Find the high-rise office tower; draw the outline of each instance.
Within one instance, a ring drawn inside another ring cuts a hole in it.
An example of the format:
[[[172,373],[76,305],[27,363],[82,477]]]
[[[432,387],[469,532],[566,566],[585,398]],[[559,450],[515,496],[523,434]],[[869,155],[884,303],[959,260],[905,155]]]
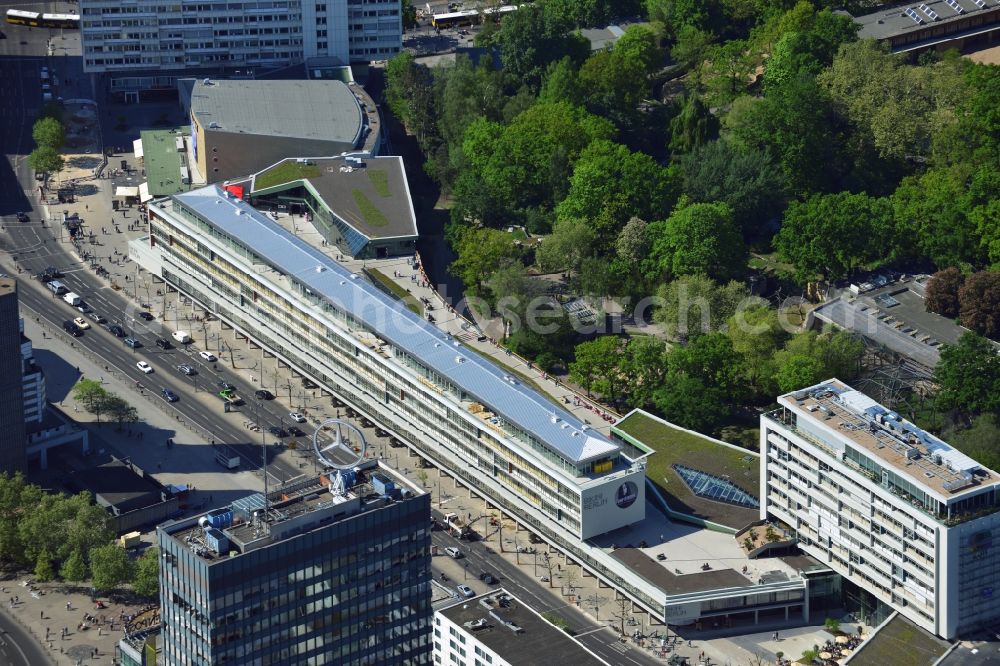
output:
[[[368,462],[365,470],[344,472],[342,487],[326,475],[311,478],[269,494],[255,494],[199,516],[158,526],[157,534],[161,555],[161,589],[163,660],[167,665],[329,665],[428,664],[431,652],[430,543],[430,496],[387,468]]]
[[[25,366],[22,354],[22,337],[18,303],[17,284],[15,278],[0,278],[0,425],[0,471],[14,472],[25,469],[26,461],[26,439],[24,397],[25,386],[24,381]]]

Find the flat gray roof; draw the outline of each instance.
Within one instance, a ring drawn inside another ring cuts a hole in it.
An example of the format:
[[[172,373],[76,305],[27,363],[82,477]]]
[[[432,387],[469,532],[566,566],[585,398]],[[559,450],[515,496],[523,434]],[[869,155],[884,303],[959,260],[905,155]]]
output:
[[[486,626],[478,629],[464,628],[469,633],[510,664],[572,664],[576,666],[594,666],[607,664],[563,631],[546,621],[537,613],[514,596],[504,590],[499,590],[476,598],[465,600],[438,611],[453,623],[461,626],[483,620]],[[501,624],[501,620],[508,622],[522,631]]]
[[[312,292],[363,323],[379,336],[417,360],[533,437],[545,448],[576,465],[616,455],[621,447],[477,353],[465,349],[460,342],[410,311],[403,304],[288,231],[246,203],[224,192],[220,186],[214,185],[171,197],[191,209],[223,233],[253,251],[268,263],[305,286]]]
[[[254,134],[345,143],[357,145],[361,137],[363,125],[362,109],[354,95],[345,83],[335,80],[213,80],[206,84],[203,79],[196,82],[191,94],[191,112],[207,131]]]
[[[916,0],[909,3],[882,8],[877,12],[853,18],[861,27],[857,37],[861,39],[871,38],[880,40],[911,32],[935,27],[934,34],[940,34],[937,28],[977,14],[996,14],[993,0],[986,0],[983,8],[978,7],[973,0],[952,0],[953,4],[947,0]],[[907,10],[912,10],[912,16],[907,14]],[[990,20],[995,22],[997,17],[993,16]]]
[[[364,165],[361,169],[351,167],[344,157],[326,158],[307,158],[306,163],[310,166],[300,166],[296,158],[289,158],[253,176],[251,192],[277,187],[273,182],[280,177],[288,177],[286,183],[308,182],[310,186],[331,212],[369,239],[384,238],[414,237],[418,235],[416,221],[403,160],[400,156],[359,157]]]

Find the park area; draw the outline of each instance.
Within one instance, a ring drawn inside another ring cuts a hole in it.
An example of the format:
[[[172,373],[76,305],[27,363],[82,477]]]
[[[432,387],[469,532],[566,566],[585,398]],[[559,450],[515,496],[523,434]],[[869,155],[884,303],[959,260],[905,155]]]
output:
[[[619,431],[653,451],[648,460],[646,474],[662,492],[671,510],[700,520],[713,522],[737,530],[759,518],[759,510],[698,495],[681,477],[674,465],[704,473],[723,483],[709,485],[724,487],[726,481],[756,498],[758,494],[759,476],[759,458],[755,453],[730,446],[713,439],[677,428],[638,409],[616,425],[612,432]]]

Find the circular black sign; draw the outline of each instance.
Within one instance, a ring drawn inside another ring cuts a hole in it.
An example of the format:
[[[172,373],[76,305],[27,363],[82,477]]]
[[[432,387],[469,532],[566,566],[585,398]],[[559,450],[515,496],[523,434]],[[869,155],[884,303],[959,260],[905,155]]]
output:
[[[638,497],[638,489],[635,483],[628,481],[620,485],[616,493],[615,500],[618,507],[624,509],[632,505]]]

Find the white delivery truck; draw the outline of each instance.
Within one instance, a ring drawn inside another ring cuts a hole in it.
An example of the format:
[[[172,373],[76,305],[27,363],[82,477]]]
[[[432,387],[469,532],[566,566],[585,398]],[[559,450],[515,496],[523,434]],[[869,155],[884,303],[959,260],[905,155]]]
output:
[[[69,304],[73,306],[79,306],[82,300],[81,297],[73,292],[70,292],[63,295],[63,300]]]
[[[191,337],[189,333],[185,331],[177,331],[172,334],[173,339],[182,344],[186,344],[191,342]]]
[[[240,465],[240,457],[224,451],[218,451],[215,457],[218,463],[227,469],[237,469]]]

